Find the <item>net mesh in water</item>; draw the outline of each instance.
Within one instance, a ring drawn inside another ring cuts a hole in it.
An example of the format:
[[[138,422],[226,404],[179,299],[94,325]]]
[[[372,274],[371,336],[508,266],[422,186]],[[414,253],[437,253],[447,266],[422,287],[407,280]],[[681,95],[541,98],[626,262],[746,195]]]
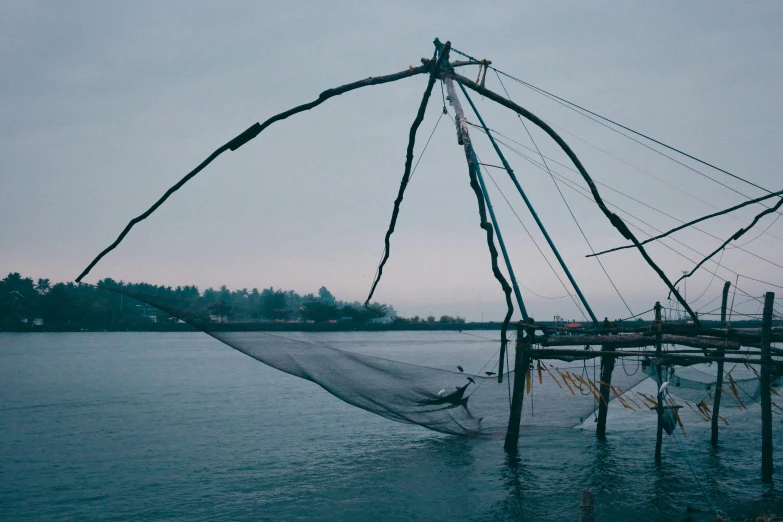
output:
[[[394,421],[418,425],[441,433],[478,437],[491,437],[505,432],[509,413],[509,390],[513,389],[515,375],[513,371],[504,374],[505,383],[498,383],[497,376],[474,375],[392,360],[270,333],[255,331],[227,331],[226,325],[209,322],[209,310],[197,304],[153,294],[123,291],[124,295],[142,301],[186,322],[227,345],[267,365],[289,374],[311,381],[345,402]],[[552,359],[533,363],[527,371],[527,387],[521,426],[573,427],[580,424],[596,410],[599,401],[598,386],[600,371],[594,364],[580,361],[566,362]],[[615,375],[613,384],[616,390],[627,391],[647,377],[642,371],[631,375],[620,373]],[[513,349],[510,354],[509,368],[514,368]],[[487,357],[494,356],[488,349]]]

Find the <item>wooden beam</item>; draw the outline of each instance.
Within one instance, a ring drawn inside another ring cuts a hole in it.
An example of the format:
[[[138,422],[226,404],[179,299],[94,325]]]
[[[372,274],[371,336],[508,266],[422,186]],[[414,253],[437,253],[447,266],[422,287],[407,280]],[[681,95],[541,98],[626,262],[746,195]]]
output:
[[[547,337],[540,339],[540,344],[547,347],[556,346],[581,346],[594,345],[611,346],[615,348],[623,348],[655,346],[657,342],[657,336],[644,334],[623,334],[619,335],[583,335]],[[680,345],[698,348],[725,348],[737,350],[741,347],[737,342],[714,338],[695,337],[667,334],[661,334],[663,343]]]
[[[605,352],[586,350],[560,349],[537,349],[530,352],[531,359],[560,359],[564,360],[589,359],[600,357],[652,357],[664,364],[673,364],[688,365],[712,362],[720,360],[717,356],[678,355],[677,352],[667,352],[657,357],[654,351],[627,351]],[[765,365],[777,371],[783,370],[783,360],[775,359],[767,361],[757,358],[752,359],[747,357],[732,357],[726,356],[723,360],[729,363]]]

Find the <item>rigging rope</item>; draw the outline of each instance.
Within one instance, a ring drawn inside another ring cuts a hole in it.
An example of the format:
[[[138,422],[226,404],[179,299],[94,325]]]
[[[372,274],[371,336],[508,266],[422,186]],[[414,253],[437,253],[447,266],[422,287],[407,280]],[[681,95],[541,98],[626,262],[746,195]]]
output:
[[[570,188],[583,197],[591,201],[595,201],[589,194],[585,194],[581,191],[587,191],[577,184],[559,175],[556,171],[552,171],[557,178]],[[658,233],[663,232],[633,214],[614,204],[606,200],[607,204],[635,220],[640,222],[649,227]],[[496,138],[496,141],[516,154],[529,162],[544,172],[544,168],[531,158],[517,150],[513,147]],[[689,258],[680,252],[663,242],[659,242],[659,244],[676,253],[685,259],[693,263],[697,262]],[[771,286],[778,288],[783,288],[782,286],[741,274],[745,278]],[[705,256],[692,247],[672,237],[667,238],[702,256]],[[629,223],[629,225],[641,231],[649,236],[653,235],[643,231],[636,226]],[[735,274],[739,273],[723,265],[724,269]]]
[[[544,157],[521,116],[517,113],[517,117],[523,126],[540,157],[562,200],[565,204],[572,218],[591,251],[591,252],[596,253],[574,214],[570,206],[565,198],[549,168]],[[617,294],[631,315],[634,313],[630,308],[601,261],[599,265]],[[495,71],[499,81],[507,97],[511,99],[509,94],[496,71]]]
[[[701,203],[715,210],[720,210],[720,208],[705,200],[673,184],[668,182],[645,170],[619,157],[604,149],[553,123],[548,122],[551,126],[596,150],[633,169]],[[779,242],[783,242],[783,238],[768,231],[766,234]],[[743,219],[731,214],[727,214],[726,216],[737,221],[748,224]]]
[[[535,293],[523,284],[522,286],[535,295],[548,299],[559,299],[567,297],[570,297],[584,319],[587,320],[585,312],[570,292],[565,284],[559,276],[554,268],[521,219],[502,190],[500,188],[490,173],[485,168],[485,172],[489,177],[515,216],[550,268],[550,269],[568,294],[566,296],[556,297],[548,297]]]
[[[616,126],[624,129],[634,134],[680,154],[738,180],[769,193],[769,190],[730,172],[674,147],[617,122],[603,116],[572,102],[548,92],[542,89],[491,66],[490,64],[485,66],[492,68],[497,73],[501,74],[539,93],[554,99],[560,103],[572,108],[581,110]],[[477,60],[454,48],[454,52],[473,60]],[[662,153],[642,143],[639,143],[645,146],[660,154]],[[703,175],[703,174],[683,164],[683,166]],[[611,129],[616,132],[620,132],[615,129]],[[627,135],[619,133],[631,139]],[[583,113],[579,113],[586,117]],[[674,161],[678,161],[671,158]]]
[[[674,232],[696,223],[743,207],[779,195],[783,195],[783,190],[754,200],[750,200],[738,205],[707,216],[702,217],[687,223],[676,217],[639,200],[600,181],[594,180],[596,184],[600,185],[650,209],[674,220],[684,224],[668,231],[642,241],[643,245],[667,236]],[[548,166],[543,158],[547,158],[551,161],[572,172],[578,173],[574,168],[542,155],[543,163],[540,164],[528,156],[518,151],[504,143],[503,145],[547,173],[551,176],[553,171]],[[783,266],[741,247],[745,245],[738,245],[730,248],[736,248],[757,258],[779,268],[783,268]],[[593,257],[616,251],[635,247],[633,245],[626,245],[594,253],[585,257]],[[493,129],[489,129],[494,133],[532,152],[538,152],[500,133]],[[695,230],[712,238],[723,241],[720,237],[694,226]],[[479,125],[468,123],[474,127],[483,130]]]

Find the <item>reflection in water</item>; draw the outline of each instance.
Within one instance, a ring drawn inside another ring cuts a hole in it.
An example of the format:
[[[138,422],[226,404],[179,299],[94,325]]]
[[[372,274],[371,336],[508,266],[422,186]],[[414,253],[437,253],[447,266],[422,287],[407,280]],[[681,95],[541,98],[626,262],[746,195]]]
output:
[[[506,494],[504,499],[500,504],[498,511],[503,514],[503,519],[534,520],[532,513],[533,509],[532,503],[525,502],[528,489],[535,479],[518,455],[513,456],[507,455],[505,461],[500,467],[500,474],[501,482]]]

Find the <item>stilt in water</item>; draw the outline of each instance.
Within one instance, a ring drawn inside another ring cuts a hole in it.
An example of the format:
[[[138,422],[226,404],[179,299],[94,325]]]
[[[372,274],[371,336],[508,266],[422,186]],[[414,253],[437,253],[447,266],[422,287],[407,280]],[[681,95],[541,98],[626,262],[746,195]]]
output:
[[[513,387],[511,409],[504,447],[505,451],[510,454],[515,454],[517,450],[525,387],[526,374],[530,363],[530,341],[533,337],[534,333],[534,329],[530,328],[525,329],[519,324],[517,333],[516,350],[516,354],[514,368],[514,383]],[[528,320],[532,323],[532,318]]]
[[[716,355],[722,359],[717,362],[717,368],[716,383],[714,399],[711,422],[711,440],[712,446],[717,447],[719,434],[718,427],[719,412],[720,408],[723,380],[724,366],[723,358],[725,354],[725,348],[718,348]],[[726,329],[727,325],[726,318],[728,297],[730,286],[730,282],[726,280],[723,290],[721,312],[721,327]]]
[[[598,439],[605,440],[606,432],[606,423],[608,411],[608,406],[610,398],[610,392],[612,375],[615,362],[615,357],[609,356],[602,356],[601,368],[600,399],[598,407],[598,413],[596,435]],[[615,351],[611,345],[604,345],[601,352],[608,351]]]
[[[581,491],[580,514],[579,522],[594,522],[594,497],[591,491],[583,490],[585,491]]]
[[[769,364],[762,364],[760,374],[762,430],[762,481],[771,482],[773,473],[772,419],[771,404],[771,384]],[[762,321],[761,346],[761,361],[771,363],[771,337],[772,315],[775,293],[767,292],[765,297]]]
[[[654,309],[655,311],[656,337],[656,357],[657,359],[655,364],[659,388],[663,381],[661,371],[661,366],[659,360],[662,353],[662,324],[661,313],[662,307],[660,302],[656,302]],[[657,428],[655,454],[655,463],[661,464],[662,437],[663,429],[663,399],[659,391],[657,394]]]

